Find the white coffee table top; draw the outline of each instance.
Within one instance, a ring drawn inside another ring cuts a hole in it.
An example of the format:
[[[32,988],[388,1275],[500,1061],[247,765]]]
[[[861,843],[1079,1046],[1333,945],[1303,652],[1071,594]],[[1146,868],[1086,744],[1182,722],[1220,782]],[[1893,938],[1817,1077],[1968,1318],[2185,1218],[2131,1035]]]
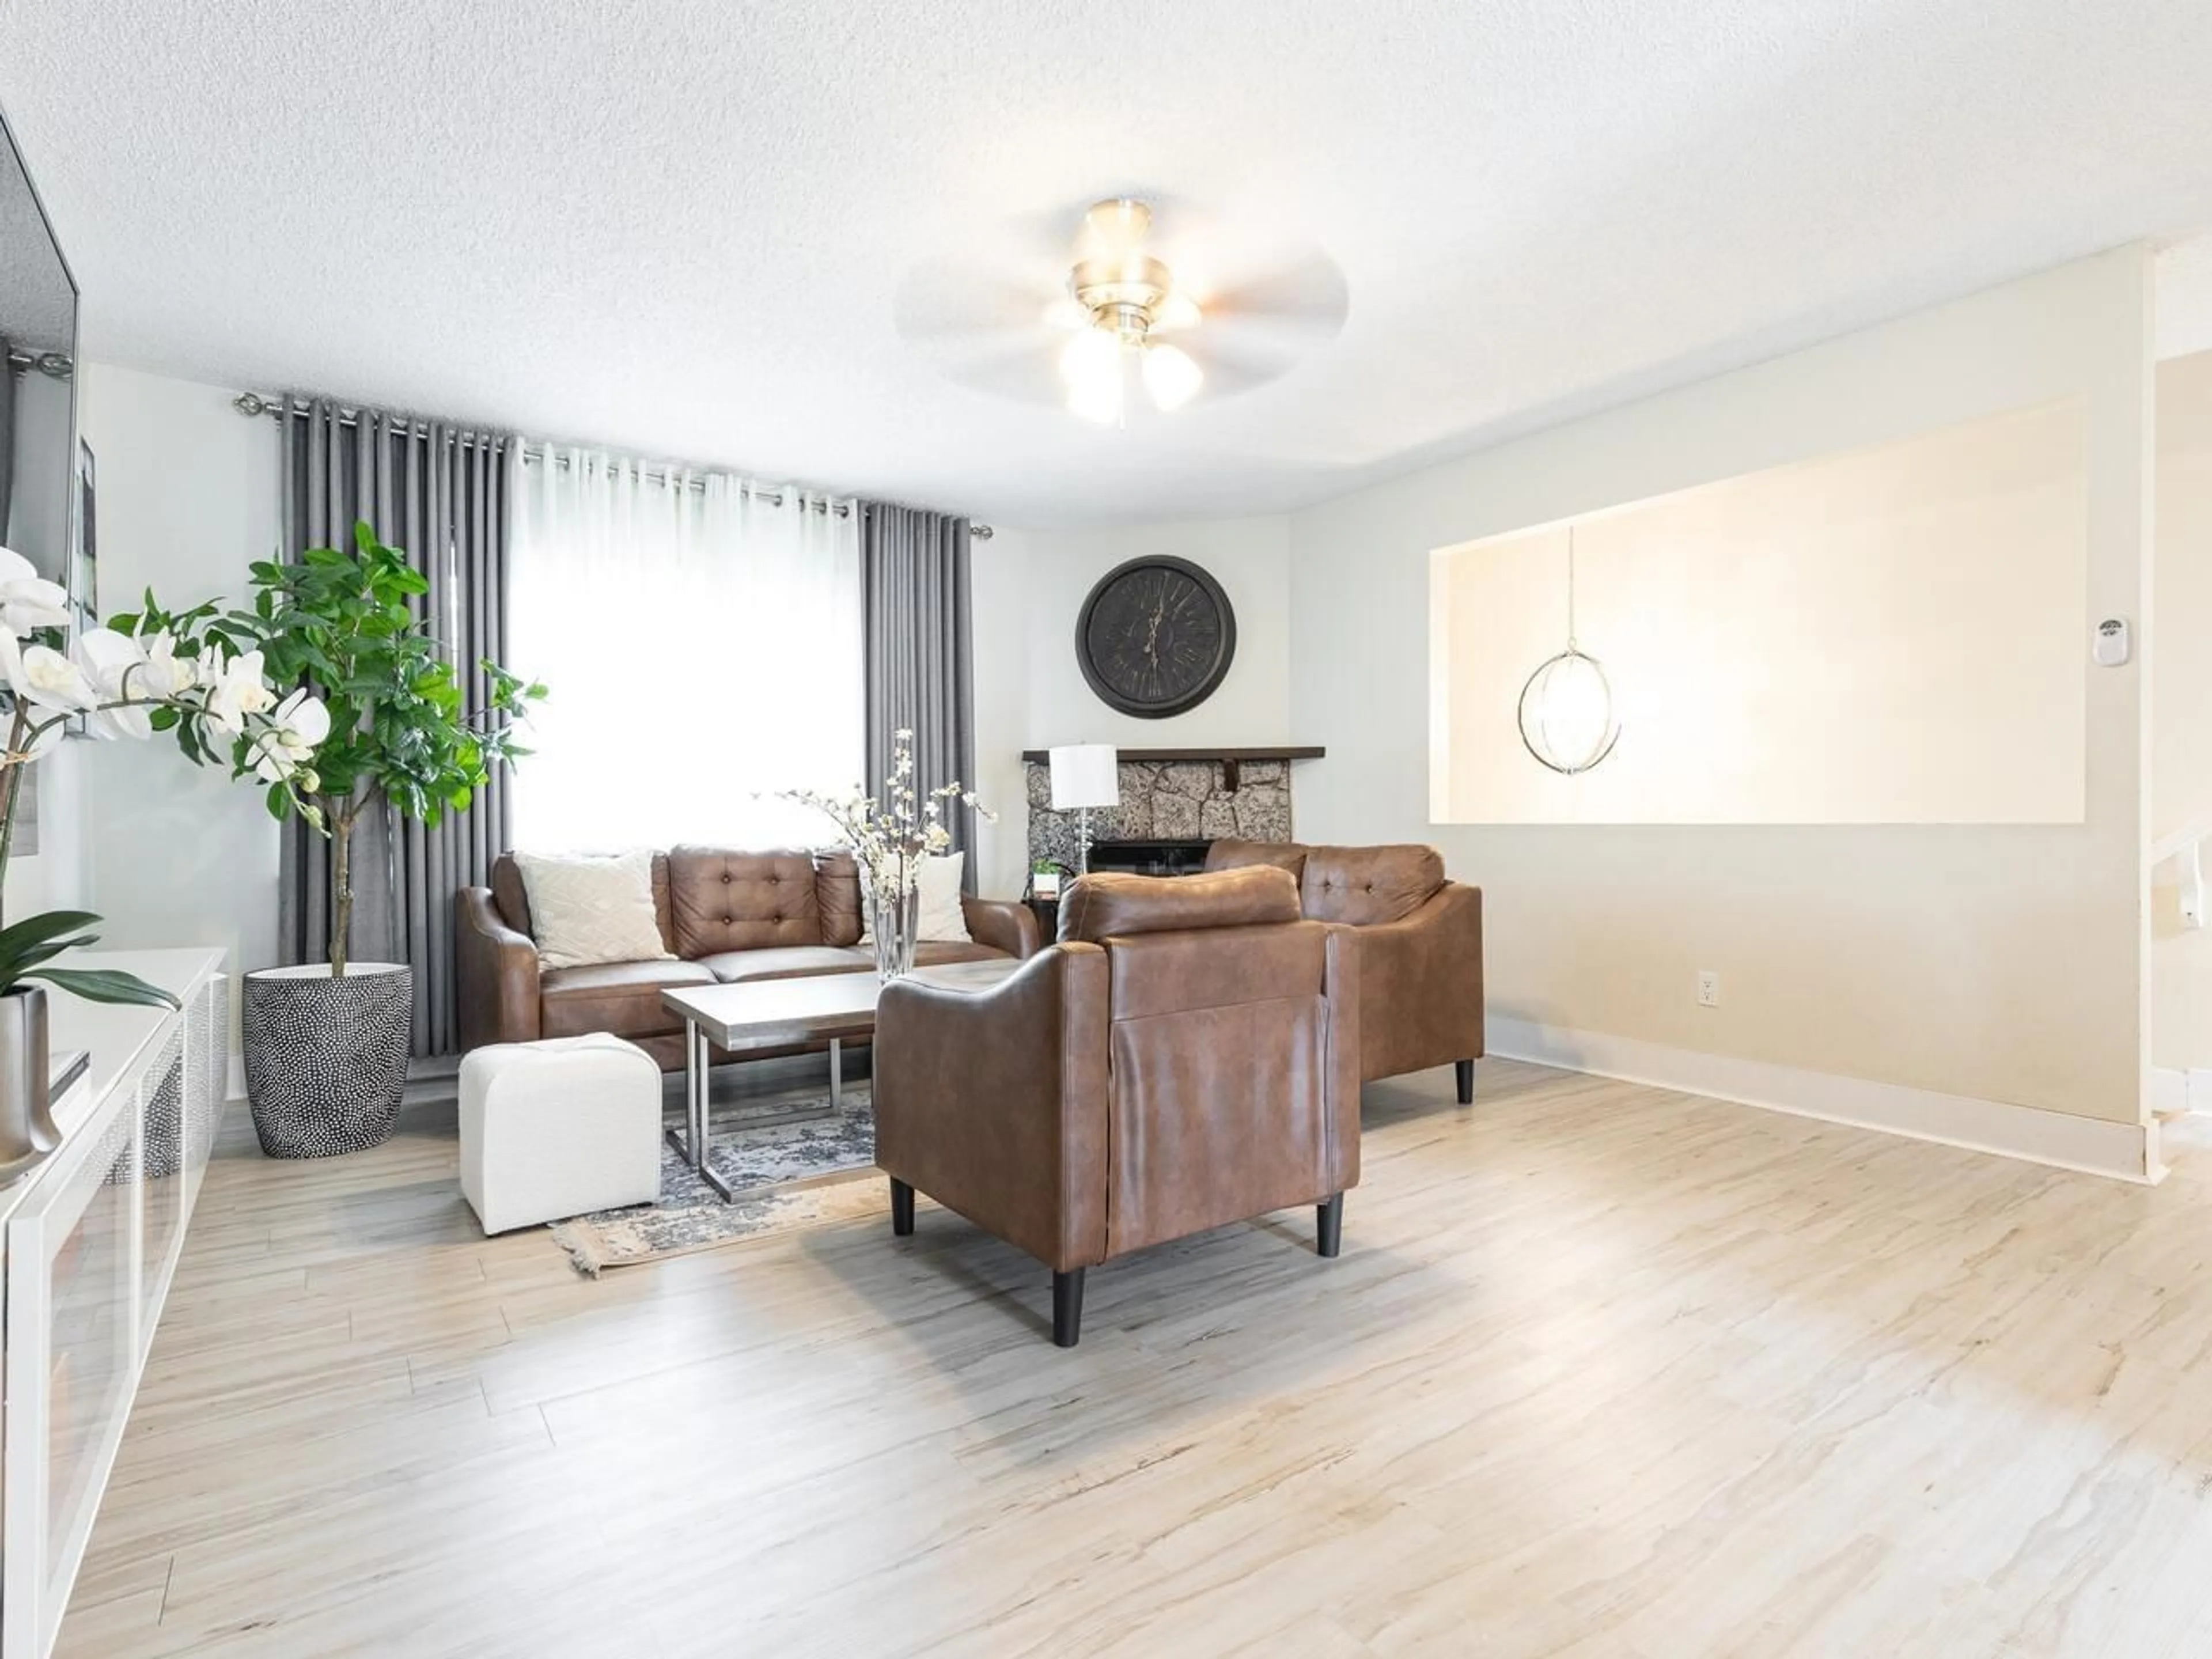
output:
[[[663,1007],[699,1027],[713,1042],[729,1052],[872,1035],[881,983],[872,970],[714,985],[672,988],[662,992]],[[984,990],[1004,981],[1022,964],[1008,957],[918,969],[910,975],[919,982],[950,989]]]

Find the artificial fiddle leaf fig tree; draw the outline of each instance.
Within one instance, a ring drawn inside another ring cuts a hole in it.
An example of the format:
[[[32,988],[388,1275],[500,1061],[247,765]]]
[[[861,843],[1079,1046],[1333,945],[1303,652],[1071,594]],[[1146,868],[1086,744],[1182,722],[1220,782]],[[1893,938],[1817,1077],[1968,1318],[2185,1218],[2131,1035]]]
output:
[[[353,551],[311,548],[295,563],[253,565],[254,607],[229,619],[230,626],[258,646],[270,677],[280,684],[312,684],[319,690],[330,722],[313,748],[316,787],[310,793],[313,821],[331,840],[331,921],[329,960],[334,977],[345,975],[352,915],[351,838],[362,815],[383,801],[404,817],[435,826],[447,811],[465,810],[496,767],[528,753],[515,739],[515,723],[544,690],[486,658],[477,665],[487,684],[483,708],[471,714],[448,653],[417,611],[428,581],[365,521],[356,524]],[[270,812],[282,820],[295,809],[292,793],[272,787],[266,796]]]
[[[411,975],[404,963],[349,963],[354,834],[363,815],[387,805],[401,817],[434,825],[470,805],[497,766],[526,754],[514,738],[516,723],[544,689],[483,659],[478,707],[471,710],[450,652],[423,615],[428,580],[366,522],[356,524],[353,550],[308,549],[296,562],[252,565],[252,605],[209,620],[204,626],[296,696],[313,695],[312,718],[296,732],[300,752],[255,774],[267,785],[267,810],[281,821],[297,811],[331,842],[329,969],[288,968],[250,972],[244,981],[245,1066],[256,1127],[264,1151],[279,1157],[318,1157],[373,1146],[391,1133],[404,1086],[413,1004]],[[139,632],[167,624],[149,598],[149,616],[134,621]],[[186,725],[173,727],[188,756],[200,739]]]

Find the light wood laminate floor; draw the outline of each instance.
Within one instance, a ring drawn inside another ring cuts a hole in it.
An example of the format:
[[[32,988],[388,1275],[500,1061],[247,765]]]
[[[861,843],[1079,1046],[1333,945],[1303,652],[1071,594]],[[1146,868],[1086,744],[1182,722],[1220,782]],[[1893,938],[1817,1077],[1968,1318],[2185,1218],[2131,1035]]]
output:
[[[925,1204],[916,1237],[843,1224],[583,1281],[540,1231],[485,1241],[457,1196],[449,1118],[366,1154],[309,1165],[264,1162],[235,1120],[207,1187],[60,1645],[64,1655],[710,1656],[1479,1656],[1482,1658],[2197,1659],[2212,1639],[2212,1188],[2196,1154],[2153,1190],[1521,1065],[1486,1062],[1474,1109],[1451,1104],[1448,1073],[1368,1090],[1364,1182],[1348,1201],[1344,1256],[1315,1258],[1310,1212],[1226,1230],[1093,1271],[1082,1346],[1049,1346],[1048,1276],[1024,1257]]]

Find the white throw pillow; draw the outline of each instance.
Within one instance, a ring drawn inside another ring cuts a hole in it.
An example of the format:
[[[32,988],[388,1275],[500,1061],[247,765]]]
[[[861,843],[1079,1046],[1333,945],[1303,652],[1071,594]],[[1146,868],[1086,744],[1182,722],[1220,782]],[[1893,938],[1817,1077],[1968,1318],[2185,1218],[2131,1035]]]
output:
[[[920,874],[917,938],[921,941],[973,942],[965,922],[961,889],[965,852],[924,858]],[[872,944],[873,905],[867,870],[864,865],[860,870],[862,931],[860,945]]]
[[[971,942],[962,903],[962,884],[965,852],[925,858],[921,872],[918,937],[924,941]]]
[[[551,856],[517,853],[514,857],[524,882],[542,966],[549,969],[672,958],[663,944],[656,916],[652,881],[653,853],[649,849],[611,856]]]

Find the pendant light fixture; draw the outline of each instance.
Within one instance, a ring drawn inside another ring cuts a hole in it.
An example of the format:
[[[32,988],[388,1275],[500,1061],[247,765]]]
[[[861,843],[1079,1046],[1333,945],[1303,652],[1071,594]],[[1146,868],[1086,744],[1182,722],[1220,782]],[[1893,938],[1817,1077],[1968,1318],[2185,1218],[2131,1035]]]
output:
[[[1569,526],[1567,551],[1567,637],[1565,649],[1541,664],[1524,684],[1517,707],[1521,738],[1532,757],[1551,770],[1570,776],[1589,770],[1612,753],[1620,732],[1608,679],[1598,661],[1578,648],[1575,624],[1574,532]]]

